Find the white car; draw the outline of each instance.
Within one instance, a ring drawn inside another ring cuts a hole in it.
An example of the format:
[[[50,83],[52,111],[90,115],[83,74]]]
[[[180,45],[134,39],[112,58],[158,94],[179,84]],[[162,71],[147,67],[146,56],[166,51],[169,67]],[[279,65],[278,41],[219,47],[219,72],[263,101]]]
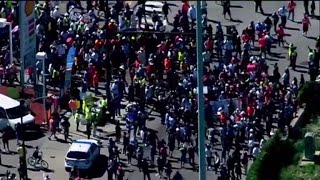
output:
[[[99,142],[95,140],[87,139],[81,139],[73,142],[70,147],[66,155],[64,165],[65,163],[65,170],[69,172],[70,172],[72,168],[76,168],[78,170],[89,170],[97,159],[99,158],[100,154],[100,149]]]
[[[13,129],[15,129],[17,123],[21,123],[21,117],[24,126],[30,126],[28,125],[34,126],[34,116],[32,116],[24,106],[20,106],[20,102],[16,100],[2,94],[0,94],[0,131],[6,129],[4,128],[10,127]]]

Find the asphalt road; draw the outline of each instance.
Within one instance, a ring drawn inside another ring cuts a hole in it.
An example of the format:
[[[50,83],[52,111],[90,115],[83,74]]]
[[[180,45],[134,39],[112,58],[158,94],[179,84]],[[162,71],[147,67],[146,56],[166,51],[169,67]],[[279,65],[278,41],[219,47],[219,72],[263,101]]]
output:
[[[25,143],[29,146],[28,152],[28,156],[30,156],[32,152],[32,147],[40,146],[44,153],[44,159],[48,161],[52,172],[50,172],[52,179],[57,180],[67,179],[67,174],[64,170],[63,163],[64,157],[69,145],[61,142],[54,141],[50,141],[45,137],[36,137],[32,138],[33,134],[31,133],[27,136],[29,140]],[[240,22],[231,22],[223,19],[222,12],[222,7],[214,2],[208,2],[208,17],[211,23],[214,21],[221,21],[222,25],[225,26],[235,25],[240,32],[244,28],[252,21],[263,21],[266,17],[254,11],[254,3],[247,1],[235,1],[231,3],[233,6],[231,10],[233,18],[238,20]],[[288,21],[288,26],[291,29],[286,29],[286,33],[291,35],[285,38],[287,42],[292,43],[299,47],[297,49],[298,54],[297,65],[299,65],[296,71],[290,71],[292,77],[299,77],[302,72],[306,71],[307,61],[308,46],[313,47],[316,42],[311,38],[302,37],[301,24]],[[18,156],[15,154],[3,154],[1,156],[4,165],[0,166],[0,174],[4,174],[7,169],[16,173],[16,168],[18,164]],[[287,49],[281,47],[272,49],[272,51],[281,54],[279,58],[272,58],[267,61],[270,65],[277,62],[281,72],[288,66],[287,53]],[[165,128],[160,123],[156,113],[151,113],[152,120],[148,121],[148,127],[158,131],[158,137],[166,137]],[[180,165],[177,163],[173,163],[174,171],[179,170],[186,180],[198,179],[198,174],[190,169],[190,168],[187,164],[185,169],[180,169]],[[278,1],[270,1],[262,3],[265,13],[271,13],[279,9],[285,3]],[[127,167],[128,171],[125,176],[130,180],[142,178],[142,173],[138,171],[136,167]],[[319,35],[320,27],[320,21],[312,19],[311,22],[312,25],[308,34],[311,37],[316,37]],[[176,14],[181,5],[181,1],[170,1],[172,13],[169,17],[169,22],[172,22],[174,14]],[[43,172],[30,168],[29,175],[33,180],[41,180]],[[297,2],[296,17],[297,20],[302,19],[304,10],[302,2]],[[72,139],[84,138],[82,133],[71,132],[72,136]],[[207,171],[207,179],[215,179],[217,178],[212,171]],[[10,144],[11,150],[16,151],[16,141],[11,139]],[[319,4],[316,4],[316,10],[318,17],[319,15]],[[106,173],[102,174],[104,175],[95,179],[106,179]],[[106,148],[103,148],[101,153],[106,155]],[[173,157],[178,157],[180,153],[176,151]],[[154,173],[150,176],[154,179],[158,179]],[[146,147],[145,155],[149,155],[148,149]],[[61,9],[65,7],[65,2],[62,2]],[[177,162],[176,158],[171,160]],[[305,74],[307,79],[309,78],[307,74]],[[84,1],[82,5],[86,5]],[[271,67],[269,71],[273,71]],[[137,162],[133,161],[133,165]],[[74,130],[74,125],[71,126]],[[221,147],[215,147],[218,149]]]

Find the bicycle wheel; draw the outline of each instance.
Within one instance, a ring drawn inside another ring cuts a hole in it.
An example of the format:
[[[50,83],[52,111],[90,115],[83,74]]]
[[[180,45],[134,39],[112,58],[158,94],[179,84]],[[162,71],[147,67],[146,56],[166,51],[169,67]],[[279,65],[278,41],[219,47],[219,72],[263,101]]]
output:
[[[48,164],[45,160],[41,160],[41,163],[40,164],[42,169],[48,169],[49,165]]]
[[[36,161],[33,157],[29,157],[27,160],[28,164],[32,166],[35,166],[36,162]]]

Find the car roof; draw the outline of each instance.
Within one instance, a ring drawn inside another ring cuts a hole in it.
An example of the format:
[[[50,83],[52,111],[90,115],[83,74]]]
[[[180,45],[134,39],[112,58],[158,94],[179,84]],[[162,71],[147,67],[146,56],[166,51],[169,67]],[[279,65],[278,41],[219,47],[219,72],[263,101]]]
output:
[[[70,151],[83,152],[88,152],[92,144],[94,144],[98,145],[96,140],[91,140],[83,139],[79,139],[81,140],[77,140],[73,142],[69,149],[69,153]]]
[[[5,108],[3,109],[8,109],[16,107],[20,105],[20,102],[9,97],[0,93],[0,107]]]
[[[97,140],[89,139],[79,139],[73,142],[83,143],[94,144],[98,145],[99,144]]]

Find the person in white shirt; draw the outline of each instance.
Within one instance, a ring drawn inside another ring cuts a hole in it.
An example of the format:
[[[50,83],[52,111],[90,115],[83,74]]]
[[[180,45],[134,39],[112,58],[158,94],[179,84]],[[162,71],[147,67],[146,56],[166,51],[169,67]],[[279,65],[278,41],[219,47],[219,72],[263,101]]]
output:
[[[266,142],[267,141],[263,138],[262,138],[259,145],[260,145],[260,149],[262,149],[264,145]]]
[[[61,15],[61,14],[59,10],[59,6],[55,6],[54,10],[51,11],[51,17],[53,17],[56,21]]]
[[[253,148],[252,155],[255,161],[256,157],[257,158],[261,151],[259,147],[260,146],[256,146]]]
[[[69,12],[69,16],[70,20],[74,22],[78,21],[79,18],[77,13],[75,11],[75,7],[73,6],[71,6]]]
[[[211,58],[211,52],[210,54],[209,50],[206,51],[202,53],[203,57],[203,61],[206,62],[210,62]]]
[[[278,13],[281,19],[281,24],[279,25],[283,25],[281,26],[285,27],[287,19],[287,15],[288,11],[284,5],[283,7],[279,8]]]

